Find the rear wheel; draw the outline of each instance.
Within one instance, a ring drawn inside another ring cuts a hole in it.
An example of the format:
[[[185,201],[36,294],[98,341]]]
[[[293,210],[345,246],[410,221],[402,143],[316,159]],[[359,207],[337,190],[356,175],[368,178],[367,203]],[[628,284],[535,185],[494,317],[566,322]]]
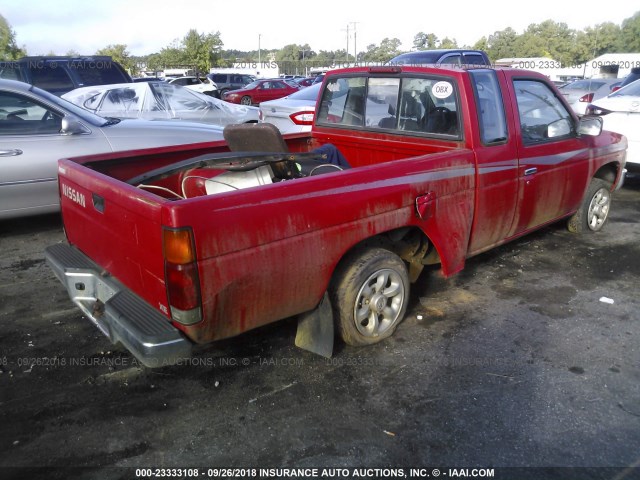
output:
[[[602,230],[607,221],[611,203],[611,197],[610,184],[603,180],[598,178],[593,178],[588,188],[584,199],[579,209],[568,221],[568,230],[574,233],[593,233]]]
[[[371,345],[391,336],[405,315],[409,297],[409,282],[407,270],[403,261],[394,253],[382,248],[365,248],[346,259],[335,275],[330,290],[331,299],[338,331],[345,343],[356,346]]]
[[[240,103],[243,105],[250,105],[252,104],[250,96],[243,96]]]

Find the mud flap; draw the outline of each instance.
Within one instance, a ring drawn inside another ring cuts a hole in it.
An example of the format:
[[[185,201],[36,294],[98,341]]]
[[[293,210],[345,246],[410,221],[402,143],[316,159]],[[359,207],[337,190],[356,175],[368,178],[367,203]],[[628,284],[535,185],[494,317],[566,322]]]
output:
[[[332,357],[334,338],[334,332],[333,315],[330,301],[326,291],[322,300],[316,308],[299,316],[295,344],[298,347],[327,358]]]

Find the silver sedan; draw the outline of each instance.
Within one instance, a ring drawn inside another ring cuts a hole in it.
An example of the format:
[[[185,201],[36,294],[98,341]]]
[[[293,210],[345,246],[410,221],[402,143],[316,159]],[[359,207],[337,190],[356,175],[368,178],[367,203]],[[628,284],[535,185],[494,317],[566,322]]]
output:
[[[260,121],[274,124],[283,133],[289,133],[310,131],[315,113],[317,98],[319,94],[321,83],[318,83],[300,90],[288,96],[274,100],[261,102],[259,106],[260,112]]]
[[[97,116],[49,93],[25,83],[8,80],[0,80],[0,219],[59,211],[59,201],[57,181],[57,159],[116,151],[196,143],[206,143],[223,140],[222,129],[216,126],[190,122],[122,120]]]

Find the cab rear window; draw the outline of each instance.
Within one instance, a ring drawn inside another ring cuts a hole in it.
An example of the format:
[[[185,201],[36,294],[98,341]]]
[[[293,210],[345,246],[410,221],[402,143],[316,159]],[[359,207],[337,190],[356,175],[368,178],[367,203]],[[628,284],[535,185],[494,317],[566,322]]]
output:
[[[327,126],[353,127],[369,130],[378,130],[392,133],[396,132],[411,133],[459,138],[461,134],[459,114],[459,98],[455,83],[452,79],[444,77],[362,77],[335,77],[328,81],[321,100],[317,123]]]

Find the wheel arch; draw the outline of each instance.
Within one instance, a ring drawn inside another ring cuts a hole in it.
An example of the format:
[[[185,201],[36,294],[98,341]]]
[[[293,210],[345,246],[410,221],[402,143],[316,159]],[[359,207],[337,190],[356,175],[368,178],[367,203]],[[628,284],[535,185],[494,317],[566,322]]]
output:
[[[620,173],[620,165],[616,162],[612,162],[603,165],[594,173],[593,178],[598,178],[603,180],[608,183],[612,186],[616,184],[616,181]]]
[[[337,263],[334,272],[338,270],[355,255],[363,249],[370,247],[377,247],[384,248],[396,254],[406,263],[409,274],[409,278],[412,283],[416,281],[424,266],[442,263],[438,247],[423,230],[415,226],[405,226],[382,232],[362,240],[353,245],[345,252]]]

